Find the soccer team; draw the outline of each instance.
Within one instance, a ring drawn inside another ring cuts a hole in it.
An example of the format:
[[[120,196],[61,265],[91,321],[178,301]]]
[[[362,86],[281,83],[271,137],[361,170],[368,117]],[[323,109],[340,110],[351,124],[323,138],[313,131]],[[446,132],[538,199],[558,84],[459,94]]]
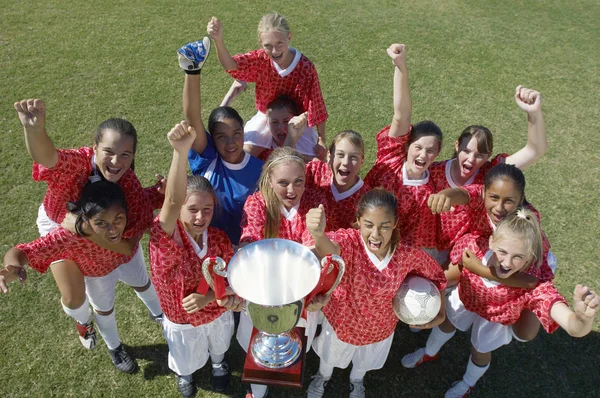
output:
[[[75,319],[82,345],[91,350],[97,342],[94,320],[117,370],[132,374],[138,366],[119,338],[114,309],[116,283],[120,280],[132,287],[148,309],[150,318],[161,324],[169,347],[168,365],[177,375],[178,389],[185,398],[197,394],[192,374],[211,360],[214,389],[225,391],[231,374],[225,357],[235,330],[233,312],[241,312],[236,338],[246,350],[253,324],[243,310],[244,301],[229,288],[212,290],[202,274],[202,260],[215,255],[229,261],[237,249],[261,239],[282,238],[309,245],[319,257],[337,253],[346,261],[346,273],[331,296],[316,296],[307,306],[306,330],[309,345],[320,358],[319,370],[307,388],[308,397],[322,397],[335,367],[345,368],[351,363],[349,397],[365,397],[365,372],[384,367],[398,321],[391,301],[408,273],[430,279],[443,294],[441,312],[429,323],[410,330],[431,329],[426,345],[401,359],[407,369],[436,359],[438,352],[457,330],[471,330],[471,355],[463,378],[448,389],[446,397],[464,397],[489,367],[492,351],[514,340],[529,341],[537,335],[540,325],[550,333],[561,327],[574,337],[589,334],[599,303],[596,293],[578,284],[573,293],[573,310],[552,283],[556,261],[540,223],[540,215],[525,198],[525,179],[521,171],[536,162],[546,151],[546,136],[539,92],[518,86],[514,101],[528,116],[527,145],[514,154],[492,155],[494,137],[484,126],[467,126],[456,142],[454,158],[435,162],[442,145],[442,131],[432,120],[411,124],[411,105],[405,45],[393,44],[386,50],[393,63],[393,118],[377,135],[377,161],[362,180],[359,174],[364,161],[364,138],[352,129],[338,132],[326,148],[325,124],[328,116],[314,64],[298,50],[290,47],[291,33],[286,19],[276,12],[262,16],[258,29],[260,49],[231,57],[224,43],[222,22],[213,17],[206,27],[221,66],[236,80],[220,106],[210,113],[206,130],[201,113],[201,70],[211,50],[210,38],[184,45],[178,52],[179,64],[184,71],[183,104],[185,119],[166,134],[173,153],[168,177],[144,189],[134,173],[137,134],[133,125],[124,119],[109,119],[99,126],[92,148],[56,149],[45,130],[46,104],[38,98],[14,103],[24,129],[27,149],[34,161],[32,177],[49,185],[36,219],[41,237],[30,243],[19,244],[6,253],[0,276],[0,289],[6,293],[9,281],[26,279],[25,265],[43,273],[50,269],[60,291],[63,310]],[[246,125],[230,104],[246,87],[246,82],[256,83],[256,114]],[[139,241],[149,231],[150,277]],[[247,398],[266,396],[267,386],[253,384]]]

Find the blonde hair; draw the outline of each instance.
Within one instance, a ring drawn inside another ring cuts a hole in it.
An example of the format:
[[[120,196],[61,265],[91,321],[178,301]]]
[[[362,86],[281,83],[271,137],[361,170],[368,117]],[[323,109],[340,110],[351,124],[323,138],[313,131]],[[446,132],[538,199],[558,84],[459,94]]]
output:
[[[264,165],[258,183],[259,189],[265,201],[266,213],[266,220],[264,230],[264,238],[278,238],[281,212],[280,207],[282,202],[272,187],[270,182],[273,171],[279,165],[285,162],[295,162],[299,164],[304,172],[306,166],[305,162],[297,151],[288,147],[281,147],[273,150]]]
[[[329,147],[329,152],[332,158],[336,149],[336,146],[341,140],[346,139],[355,147],[359,149],[364,159],[364,142],[362,136],[358,132],[351,130],[344,130],[335,135]]]
[[[506,216],[499,222],[496,229],[493,234],[494,241],[500,240],[507,234],[513,234],[520,238],[527,244],[528,250],[533,256],[533,263],[534,267],[539,268],[543,261],[543,245],[541,229],[536,215],[532,211],[522,208],[515,213]]]
[[[281,33],[287,36],[290,32],[289,24],[288,23],[284,16],[283,16],[277,12],[273,12],[265,15],[260,19],[257,31],[259,43],[261,39],[260,35],[265,32],[276,31]]]

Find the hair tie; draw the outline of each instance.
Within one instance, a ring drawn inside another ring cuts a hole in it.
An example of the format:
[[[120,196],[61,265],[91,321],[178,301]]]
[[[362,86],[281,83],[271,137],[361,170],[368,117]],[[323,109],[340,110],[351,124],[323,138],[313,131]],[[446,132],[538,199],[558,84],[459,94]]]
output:
[[[525,209],[521,208],[519,209],[518,209],[516,214],[517,216],[518,217],[526,220],[531,221],[530,216],[526,214],[526,213]]]

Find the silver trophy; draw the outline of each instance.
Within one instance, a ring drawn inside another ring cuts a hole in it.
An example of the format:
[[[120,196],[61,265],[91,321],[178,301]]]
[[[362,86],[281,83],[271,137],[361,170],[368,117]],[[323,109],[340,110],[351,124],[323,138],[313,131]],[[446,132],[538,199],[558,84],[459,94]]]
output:
[[[293,241],[282,239],[266,239],[249,244],[238,251],[226,267],[223,260],[217,258],[213,271],[216,275],[227,277],[230,286],[236,294],[246,301],[246,310],[258,332],[251,341],[249,349],[256,363],[270,369],[280,369],[292,365],[302,353],[302,340],[294,330],[302,314],[307,296],[309,300],[316,294],[330,294],[340,282],[345,269],[344,261],[338,256],[327,256],[320,263],[316,256],[306,247]],[[211,285],[210,265],[215,262],[208,259],[202,264],[206,280]],[[337,274],[331,286],[322,286],[333,277],[334,264],[337,264]]]

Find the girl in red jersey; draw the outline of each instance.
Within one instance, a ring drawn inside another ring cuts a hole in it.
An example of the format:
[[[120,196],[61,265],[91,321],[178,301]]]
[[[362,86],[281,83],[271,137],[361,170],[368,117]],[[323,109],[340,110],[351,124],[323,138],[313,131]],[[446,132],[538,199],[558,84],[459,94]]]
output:
[[[455,333],[456,328],[465,331],[471,328],[471,355],[465,375],[446,392],[445,397],[462,397],[469,393],[477,382],[489,368],[492,351],[504,345],[509,344],[513,337],[520,340],[512,329],[512,325],[518,320],[523,309],[528,309],[535,313],[546,330],[551,334],[560,326],[572,336],[577,337],[585,336],[591,331],[594,319],[600,300],[589,288],[578,285],[575,289],[573,299],[574,310],[570,309],[565,299],[557,291],[551,282],[544,283],[532,290],[511,287],[483,278],[464,269],[457,289],[450,294],[446,307],[447,318],[445,322],[433,330],[427,341],[426,347],[405,356],[402,360],[403,367],[412,368],[422,363],[436,359],[438,351]],[[494,270],[496,274],[501,280],[530,267],[539,267],[542,261],[542,239],[536,215],[528,210],[521,210],[502,218],[489,241],[491,247],[482,258],[483,263]]]
[[[86,147],[68,150],[56,149],[45,131],[46,109],[44,101],[37,99],[18,101],[14,105],[24,129],[25,139],[28,150],[34,161],[32,176],[34,180],[47,182],[48,186],[43,202],[39,209],[37,222],[39,231],[42,236],[56,228],[63,220],[67,212],[66,203],[77,201],[85,184],[91,181],[105,180],[117,183],[125,194],[128,212],[127,223],[123,236],[126,240],[138,236],[152,224],[152,210],[162,205],[163,196],[159,191],[159,184],[149,188],[143,189],[132,169],[137,145],[137,133],[132,124],[123,119],[108,119],[98,127],[93,148]],[[95,333],[92,322],[82,272],[71,262],[58,261],[50,266],[53,275],[61,294],[61,303],[64,311],[70,316],[76,319],[81,342],[87,349],[95,347]],[[135,257],[136,261],[124,264],[132,273],[145,272],[147,276],[139,280],[140,284],[133,284],[136,293],[148,308],[152,319],[159,320],[162,314],[155,291],[148,277],[142,255]],[[98,245],[108,248],[102,240]]]
[[[442,143],[442,132],[436,124],[430,121],[423,121],[411,127],[411,116],[412,108],[406,63],[406,47],[402,44],[393,44],[386,50],[395,67],[394,78],[394,115],[391,125],[380,131],[377,135],[378,152],[375,163],[365,178],[365,183],[373,187],[381,186],[399,197],[399,227],[402,232],[402,240],[417,247],[432,248],[436,247],[436,219],[426,206],[427,197],[434,191],[430,180],[428,168],[440,152]]]
[[[263,15],[258,27],[258,39],[262,48],[248,53],[231,56],[224,44],[222,22],[213,16],[207,27],[207,32],[214,41],[220,63],[234,79],[256,83],[256,106],[258,113],[245,125],[245,137],[248,144],[247,149],[253,156],[252,147],[270,148],[271,138],[266,121],[267,104],[281,94],[288,94],[299,107],[301,112],[308,112],[308,121],[311,128],[306,130],[297,147],[303,153],[321,158],[326,157],[325,142],[325,122],[328,116],[323,99],[316,69],[310,60],[296,49],[289,47],[292,35],[286,19],[278,13]],[[317,133],[312,127],[317,126]]]
[[[213,387],[222,393],[228,385],[230,372],[224,356],[229,347],[234,328],[232,312],[217,304],[213,290],[204,291],[208,286],[202,274],[202,261],[211,256],[217,256],[228,262],[234,253],[231,243],[224,231],[209,226],[215,209],[216,201],[214,191],[206,178],[198,176],[186,176],[187,156],[197,132],[185,122],[181,122],[168,133],[168,138],[173,150],[173,158],[167,182],[164,204],[152,227],[150,242],[150,257],[153,283],[156,287],[164,315],[163,325],[165,338],[169,346],[168,367],[177,374],[178,389],[184,397],[192,397],[197,393],[192,373],[204,366],[210,356],[212,364]],[[220,304],[236,310],[241,301],[235,296],[226,296]]]
[[[247,198],[242,219],[242,236],[240,240],[240,247],[259,240],[271,238],[279,238],[292,240],[302,244],[302,235],[306,230],[306,213],[312,208],[325,201],[321,192],[313,190],[305,190],[305,163],[299,153],[288,147],[274,149],[265,163],[259,181],[259,191]],[[238,341],[245,351],[248,347],[252,326],[251,319],[243,312],[240,317],[237,335]],[[308,320],[301,320],[299,326],[306,327],[306,334],[308,338],[307,351],[316,331],[318,312],[308,312]],[[260,398],[266,394],[266,386],[252,384],[252,393],[255,398]]]
[[[116,282],[120,280],[136,289],[149,284],[147,271],[144,265],[143,256],[136,240],[129,241],[129,254],[121,254],[123,244],[122,239],[128,223],[127,217],[128,211],[125,194],[117,184],[108,181],[88,182],[83,188],[80,199],[73,203],[68,203],[67,209],[76,216],[75,234],[60,226],[32,242],[18,245],[7,252],[4,258],[5,269],[0,272],[0,287],[7,293],[5,284],[2,280],[10,281],[19,276],[24,279],[23,267],[27,265],[39,272],[46,272],[56,260],[65,260],[69,267],[75,267],[85,278],[85,291],[94,310],[98,328],[109,350],[113,363],[117,369],[126,373],[133,373],[137,367],[135,360],[124,348],[119,338],[114,311],[115,292]],[[91,322],[87,297],[84,308],[73,312],[73,317],[82,324]],[[95,333],[81,342],[95,344]]]
[[[398,321],[390,303],[408,273],[415,273],[433,281],[440,290],[445,289],[445,280],[442,269],[422,250],[399,244],[399,232],[397,228],[397,201],[394,195],[381,189],[374,189],[362,196],[358,205],[356,221],[360,229],[343,229],[326,234],[326,221],[323,207],[311,209],[307,215],[307,228],[310,232],[318,255],[323,256],[334,253],[345,259],[346,270],[340,284],[331,295],[329,300],[320,301],[325,318],[321,334],[314,340],[313,347],[321,359],[319,372],[313,379],[308,389],[308,398],[317,398],[323,396],[326,385],[332,375],[334,367],[345,368],[352,362],[353,366],[350,376],[350,397],[365,397],[363,380],[367,371],[383,367],[391,347],[394,331]],[[431,323],[418,328],[429,328],[440,324],[444,319],[444,304],[438,315]]]

